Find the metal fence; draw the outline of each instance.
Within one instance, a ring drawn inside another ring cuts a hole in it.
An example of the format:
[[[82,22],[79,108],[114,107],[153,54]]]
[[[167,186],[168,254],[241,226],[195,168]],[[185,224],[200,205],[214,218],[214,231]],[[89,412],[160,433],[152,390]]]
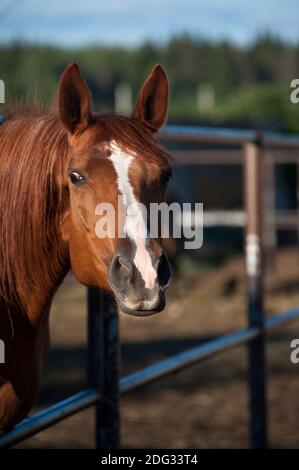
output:
[[[262,174],[265,167],[266,155],[271,155],[271,161],[274,166],[276,160],[289,162],[289,157],[299,165],[299,136],[288,136],[256,132],[209,128],[174,126],[167,126],[160,135],[162,142],[194,142],[204,144],[202,150],[177,152],[177,164],[227,163],[228,149],[231,163],[243,164],[245,225],[244,248],[246,258],[248,327],[244,329],[225,335],[182,352],[120,379],[118,374],[119,352],[118,329],[118,317],[109,295],[93,288],[88,290],[88,385],[87,389],[33,415],[0,436],[0,447],[11,446],[90,406],[94,406],[96,415],[95,444],[97,448],[115,448],[120,446],[120,396],[190,366],[197,364],[233,347],[248,343],[248,377],[250,404],[250,444],[252,448],[267,448],[266,383],[265,343],[266,336],[269,331],[299,317],[299,307],[270,317],[265,319],[263,301],[264,297],[263,234],[263,181]],[[205,148],[206,144],[217,145],[214,152]],[[183,159],[185,152],[187,158]]]

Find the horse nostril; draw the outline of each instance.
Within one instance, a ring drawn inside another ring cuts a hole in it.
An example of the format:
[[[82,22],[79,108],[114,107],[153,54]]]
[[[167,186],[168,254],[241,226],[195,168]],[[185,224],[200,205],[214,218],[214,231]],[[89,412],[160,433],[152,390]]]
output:
[[[113,275],[117,276],[121,275],[127,277],[132,277],[133,275],[133,269],[132,264],[129,259],[123,256],[119,255],[115,255],[115,256],[112,262],[110,270]]]
[[[133,274],[133,269],[132,264],[128,258],[121,256],[119,256],[118,261],[121,268],[125,273],[131,277]]]
[[[169,285],[171,278],[171,271],[169,262],[166,254],[162,253],[160,257],[157,272],[158,279],[159,285],[162,290],[166,290]]]

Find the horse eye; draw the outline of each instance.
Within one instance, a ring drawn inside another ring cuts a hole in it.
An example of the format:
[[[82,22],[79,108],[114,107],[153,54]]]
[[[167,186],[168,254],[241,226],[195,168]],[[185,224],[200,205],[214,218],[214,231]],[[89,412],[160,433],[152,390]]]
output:
[[[69,172],[69,176],[72,183],[73,184],[77,186],[81,185],[85,183],[85,178],[79,171],[75,170],[70,170]]]
[[[168,170],[164,172],[160,175],[160,182],[162,186],[166,186],[172,176],[172,174],[171,170]]]

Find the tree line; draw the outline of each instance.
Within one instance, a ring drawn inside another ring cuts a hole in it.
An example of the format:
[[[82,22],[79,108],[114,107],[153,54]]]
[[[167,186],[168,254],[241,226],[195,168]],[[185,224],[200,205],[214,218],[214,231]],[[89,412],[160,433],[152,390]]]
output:
[[[299,132],[299,105],[292,104],[290,100],[290,82],[295,78],[299,78],[299,44],[285,42],[272,36],[264,35],[258,38],[248,45],[242,47],[228,41],[215,41],[183,35],[170,39],[167,43],[159,44],[148,42],[134,48],[110,47],[98,45],[77,49],[65,49],[47,45],[37,45],[17,42],[0,46],[0,79],[4,80],[6,87],[6,101],[13,97],[37,96],[46,101],[50,100],[57,86],[58,78],[67,64],[73,61],[77,62],[91,89],[95,108],[100,111],[114,110],[115,90],[120,83],[128,84],[135,98],[140,85],[154,64],[160,62],[168,72],[171,84],[170,119],[176,121],[192,120],[193,122],[207,120],[220,123],[230,121],[250,122],[259,125],[265,122],[274,123],[281,131]]]

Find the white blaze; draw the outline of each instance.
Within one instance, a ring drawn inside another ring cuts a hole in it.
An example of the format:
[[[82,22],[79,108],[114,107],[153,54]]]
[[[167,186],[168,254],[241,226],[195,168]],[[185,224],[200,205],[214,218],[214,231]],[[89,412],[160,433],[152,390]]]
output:
[[[141,206],[138,202],[134,194],[133,189],[129,181],[129,169],[134,157],[124,152],[113,142],[112,142],[110,146],[112,152],[109,158],[113,164],[117,175],[117,181],[118,189],[121,195],[126,211],[126,217],[124,229],[129,238],[135,242],[136,247],[136,251],[134,259],[134,263],[141,275],[145,283],[145,287],[149,289],[154,288],[157,276],[157,272],[153,267],[151,258],[146,247],[147,235],[147,230],[146,219],[142,211]]]

